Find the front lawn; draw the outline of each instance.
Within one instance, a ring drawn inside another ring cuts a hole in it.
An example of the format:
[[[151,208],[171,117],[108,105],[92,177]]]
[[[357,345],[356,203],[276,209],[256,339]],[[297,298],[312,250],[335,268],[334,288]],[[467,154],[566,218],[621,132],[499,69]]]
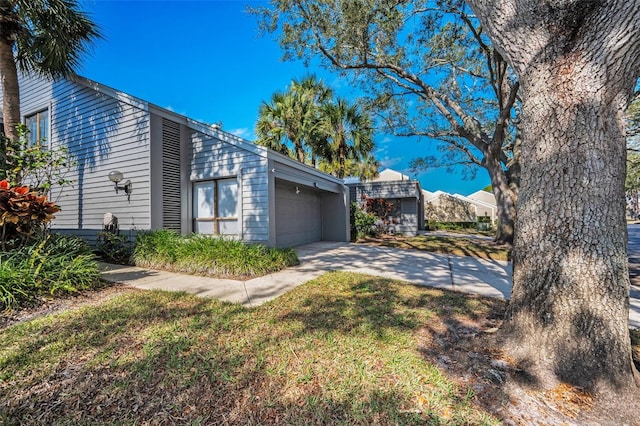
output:
[[[0,330],[0,410],[7,424],[286,424],[498,424],[498,420],[481,408],[483,401],[497,402],[499,394],[490,392],[491,380],[480,371],[470,370],[466,379],[455,380],[447,376],[447,369],[456,365],[456,352],[465,360],[468,352],[452,347],[456,340],[494,326],[505,304],[501,300],[484,299],[358,274],[333,272],[301,286],[271,302],[254,309],[178,293],[131,291],[99,304],[25,322]],[[476,351],[473,360],[483,357]]]

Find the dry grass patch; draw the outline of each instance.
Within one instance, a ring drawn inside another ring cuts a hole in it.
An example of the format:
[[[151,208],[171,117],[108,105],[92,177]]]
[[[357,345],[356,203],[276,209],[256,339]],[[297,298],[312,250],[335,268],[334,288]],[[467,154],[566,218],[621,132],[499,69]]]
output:
[[[370,237],[358,240],[358,242],[399,248],[420,250],[444,254],[449,254],[495,260],[510,260],[511,251],[511,247],[507,245],[497,244],[491,240],[463,237],[437,236],[421,235],[413,237],[382,235],[384,236],[374,238]]]
[[[0,327],[0,424],[342,424],[346,425],[393,424],[498,424],[503,417],[513,424],[617,424],[607,416],[617,410],[598,410],[587,395],[565,385],[546,393],[513,388],[511,362],[504,357],[492,336],[500,323],[505,302],[427,288],[358,274],[332,272],[256,309],[175,293],[143,291],[118,287],[76,299],[77,305],[58,304],[59,313],[49,314],[55,307],[33,313],[14,314],[15,325]],[[632,330],[631,337],[636,363],[640,352],[640,333]]]
[[[6,424],[148,423],[155,424],[498,424],[498,420],[483,408],[478,385],[490,386],[490,381],[476,377],[473,381],[448,377],[446,360],[438,360],[439,346],[457,336],[473,336],[481,331],[503,307],[503,303],[353,273],[329,273],[259,308],[252,309],[176,293],[135,291],[88,307],[21,323],[0,330],[0,411]]]

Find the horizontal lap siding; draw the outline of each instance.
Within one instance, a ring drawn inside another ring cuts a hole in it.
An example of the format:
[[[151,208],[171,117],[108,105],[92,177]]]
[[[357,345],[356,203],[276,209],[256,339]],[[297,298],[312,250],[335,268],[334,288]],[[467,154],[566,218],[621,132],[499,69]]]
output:
[[[415,235],[418,229],[418,207],[417,200],[409,198],[411,199],[401,199],[401,222],[396,228],[396,232],[405,233]]]
[[[241,176],[241,185],[239,189],[241,193],[242,227],[244,241],[266,243],[269,237],[268,206],[268,174],[267,159],[242,148],[206,135],[194,132],[190,149],[190,180],[193,181],[220,178],[228,176]]]
[[[349,184],[351,201],[355,201],[360,202],[363,194],[370,198],[382,198],[386,199],[395,198],[408,198],[412,197],[418,199],[420,195],[415,182],[403,181],[394,182],[379,182],[359,184]]]
[[[121,230],[135,229],[141,230],[150,229],[150,202],[149,113],[140,107],[67,80],[51,82],[29,77],[21,79],[21,104],[24,114],[43,108],[50,108],[51,144],[68,147],[76,163],[75,167],[70,168],[67,178],[75,182],[60,193],[59,188],[53,188],[51,196],[62,207],[52,225],[53,229],[64,229],[67,233],[72,231],[85,237],[93,235],[102,228],[104,213],[111,212],[118,218]],[[106,176],[113,170],[123,171],[125,181],[131,180],[133,187],[130,202],[122,190],[116,195],[113,183]]]
[[[387,182],[378,182],[358,184],[349,184],[350,200],[352,202],[362,203],[364,194],[368,198],[372,198],[376,199],[380,198],[389,200],[394,199],[400,199],[401,204],[399,222],[394,227],[395,231],[414,235],[421,225],[419,215],[424,213],[418,208],[418,203],[421,202],[420,192],[415,182],[407,181],[389,181]]]

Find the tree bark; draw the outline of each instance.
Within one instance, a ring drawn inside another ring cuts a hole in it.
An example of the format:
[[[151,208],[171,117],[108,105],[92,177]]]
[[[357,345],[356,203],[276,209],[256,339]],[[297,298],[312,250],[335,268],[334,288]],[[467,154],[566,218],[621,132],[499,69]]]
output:
[[[3,102],[3,121],[5,136],[13,140],[17,139],[16,125],[20,124],[20,99],[17,70],[13,52],[13,47],[14,43],[10,38],[0,37],[0,76],[2,88]]]
[[[496,199],[497,217],[498,222],[496,228],[496,233],[495,242],[502,244],[512,244],[514,237],[514,219],[516,216],[516,211],[515,207],[516,201],[516,195],[510,185],[499,158],[499,153],[494,153],[490,151],[485,154],[483,161],[483,167],[487,170],[491,180],[494,195]]]
[[[497,48],[502,50],[520,77],[523,106],[522,129],[521,184],[518,197],[514,245],[512,296],[502,332],[507,339],[506,348],[532,380],[548,388],[561,381],[595,391],[609,389],[637,392],[637,374],[632,362],[628,329],[629,295],[624,189],[626,164],[625,111],[632,95],[640,67],[640,1],[596,1],[470,0],[470,4],[488,30]]]
[[[347,147],[345,142],[341,136],[338,145],[338,159],[339,165],[337,174],[337,178],[344,179],[345,175],[347,151]]]

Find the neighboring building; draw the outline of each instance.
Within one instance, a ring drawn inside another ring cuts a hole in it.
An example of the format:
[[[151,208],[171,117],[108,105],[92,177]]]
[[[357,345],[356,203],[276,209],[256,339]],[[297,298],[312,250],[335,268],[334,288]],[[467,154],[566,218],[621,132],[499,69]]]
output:
[[[437,192],[425,194],[425,220],[431,222],[463,222],[467,223],[476,221],[476,209],[475,205],[456,194],[452,195],[441,191],[435,191]]]
[[[381,182],[396,181],[411,181],[410,177],[394,170],[387,168],[379,173],[377,177],[371,180],[371,182],[378,182],[383,181]]]
[[[478,191],[468,196],[464,196],[459,194],[451,194],[441,191],[430,192],[428,191],[423,191],[425,202],[425,210],[426,220],[440,222],[472,222],[476,221],[478,217],[485,216],[490,217],[491,223],[495,223],[497,216],[497,209],[494,194],[484,191]]]
[[[68,177],[76,183],[62,192],[54,188],[50,196],[62,209],[52,224],[52,229],[79,235],[92,241],[103,228],[103,216],[109,212],[117,217],[122,230],[172,229],[183,234],[197,233],[231,235],[250,243],[261,243],[272,246],[291,246],[322,240],[349,241],[348,192],[342,181],[303,164],[223,131],[216,126],[206,125],[82,77],[52,81],[33,77],[21,77],[21,105],[24,121],[50,144],[66,146],[75,158],[76,166],[70,169]],[[124,182],[131,181],[130,194],[114,191],[114,184],[106,177],[114,170],[122,172]]]
[[[424,201],[419,182],[414,180],[410,180],[408,176],[386,168],[373,182],[347,184],[350,191],[350,201],[362,205],[366,198],[377,199],[383,199],[391,204],[390,218],[392,219],[391,230],[406,235],[416,235],[418,231],[424,229]]]
[[[493,193],[482,190],[479,190],[465,197],[464,198],[472,203],[476,206],[476,216],[487,216],[491,218],[491,222],[494,223],[497,221],[497,205],[495,197]]]

